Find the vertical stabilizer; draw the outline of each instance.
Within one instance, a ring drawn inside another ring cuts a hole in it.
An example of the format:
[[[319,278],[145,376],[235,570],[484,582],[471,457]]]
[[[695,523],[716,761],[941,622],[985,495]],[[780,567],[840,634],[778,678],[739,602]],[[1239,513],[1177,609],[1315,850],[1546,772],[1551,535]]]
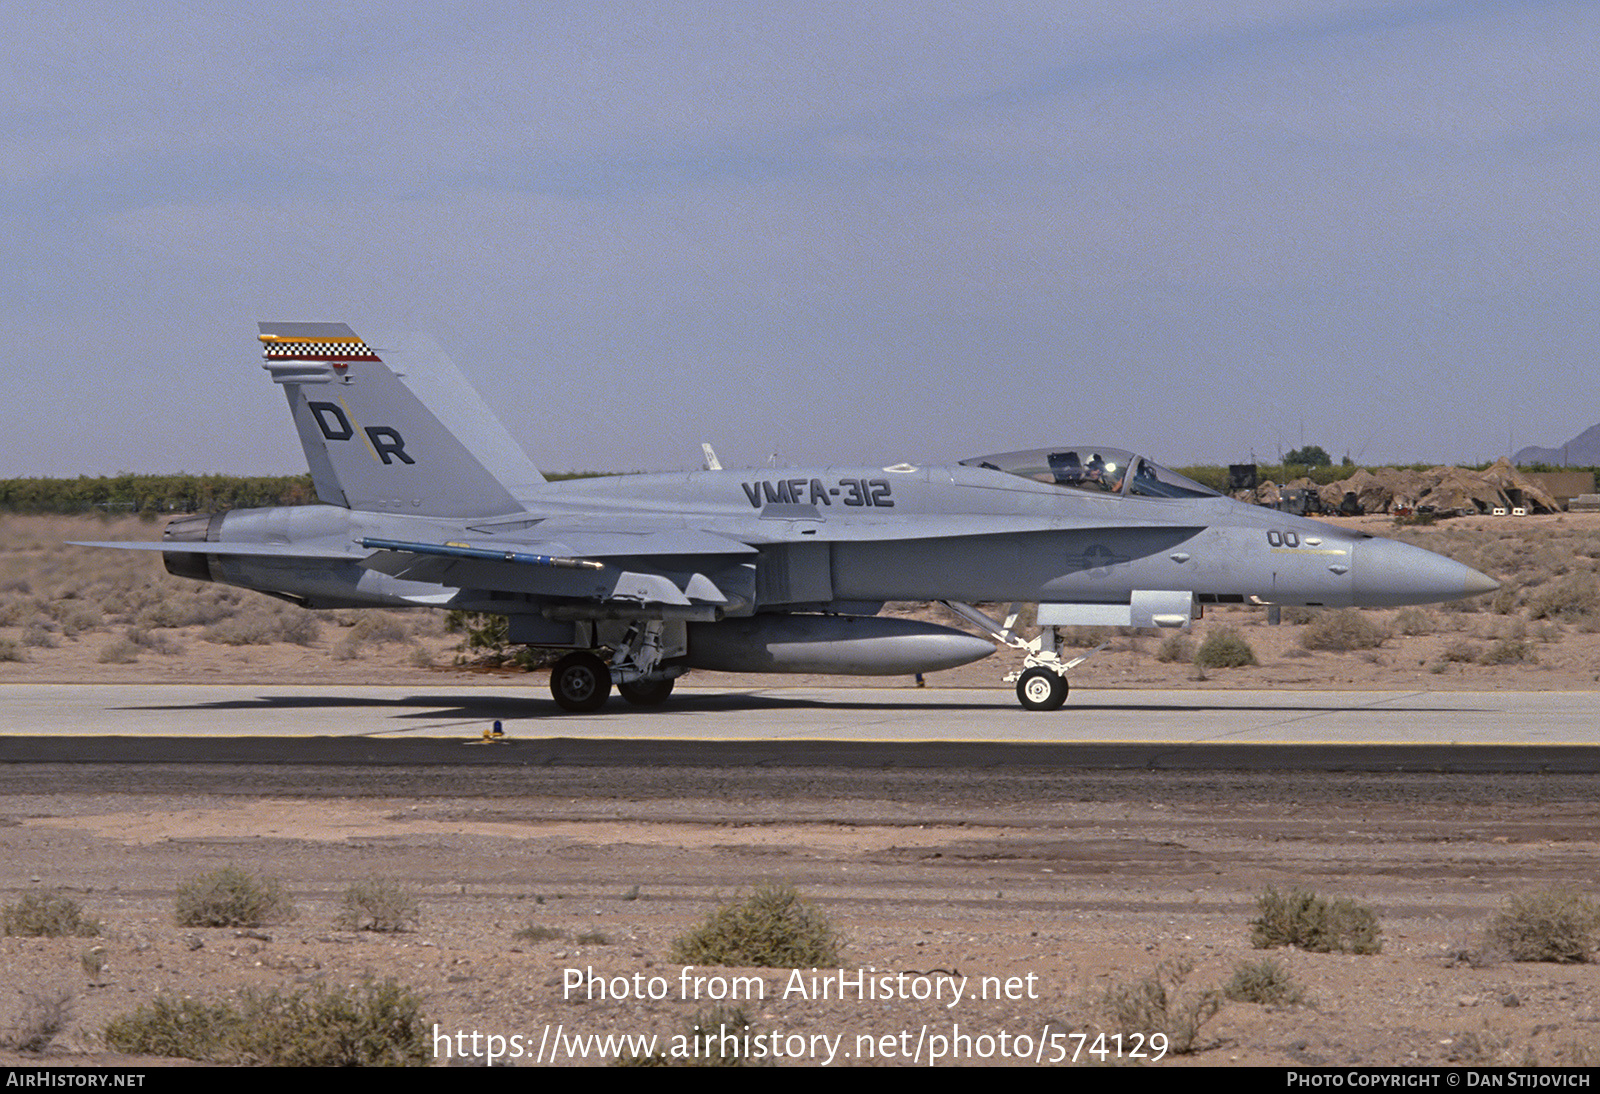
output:
[[[428,516],[477,517],[522,511],[524,498],[545,480],[437,345],[421,337],[395,340],[391,349],[370,346],[343,323],[259,323],[267,371],[283,385],[319,496],[324,502],[362,511],[409,513]]]

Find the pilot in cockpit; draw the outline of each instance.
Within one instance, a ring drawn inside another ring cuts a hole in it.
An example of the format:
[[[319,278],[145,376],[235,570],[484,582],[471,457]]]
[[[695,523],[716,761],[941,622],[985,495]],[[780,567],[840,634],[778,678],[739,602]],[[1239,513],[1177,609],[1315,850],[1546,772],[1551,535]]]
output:
[[[1126,468],[1118,468],[1115,464],[1108,466],[1101,454],[1097,452],[1092,454],[1087,467],[1086,481],[1093,483],[1110,493],[1120,493]]]

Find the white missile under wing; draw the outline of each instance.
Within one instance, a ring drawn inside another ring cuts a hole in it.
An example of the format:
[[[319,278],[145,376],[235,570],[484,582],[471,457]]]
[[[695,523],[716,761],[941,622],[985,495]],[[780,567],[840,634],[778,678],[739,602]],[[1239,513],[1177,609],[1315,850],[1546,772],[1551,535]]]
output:
[[[1074,443],[945,464],[727,471],[709,457],[703,471],[547,482],[438,347],[420,338],[366,341],[343,323],[261,323],[265,368],[285,394],[322,505],[238,510],[175,518],[159,543],[91,545],[160,551],[173,575],[256,589],[313,608],[357,606],[445,608],[504,614],[512,641],[564,653],[551,674],[551,694],[568,711],[598,710],[614,687],[631,703],[652,707],[668,700],[675,678],[694,667],[732,671],[909,675],[964,665],[1007,645],[1024,653],[1024,668],[1008,678],[1030,710],[1060,707],[1073,665],[1057,654],[1056,628],[1072,624],[1186,629],[1208,603],[1388,606],[1452,599],[1492,591],[1496,582],[1464,566],[1420,549],[1231,501],[1134,453]],[[939,601],[985,635],[877,614],[885,601]],[[1017,604],[1037,604],[1038,635],[1019,634]],[[971,606],[978,601],[1014,604],[1003,622]]]

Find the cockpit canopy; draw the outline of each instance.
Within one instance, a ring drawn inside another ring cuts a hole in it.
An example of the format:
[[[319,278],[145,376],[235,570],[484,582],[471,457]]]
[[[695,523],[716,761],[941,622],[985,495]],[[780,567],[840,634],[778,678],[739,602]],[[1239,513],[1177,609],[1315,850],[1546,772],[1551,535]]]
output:
[[[1094,493],[1171,498],[1217,497],[1217,492],[1151,461],[1124,450],[1099,447],[1037,449],[979,457],[960,461],[962,465],[1004,472],[1035,481]]]

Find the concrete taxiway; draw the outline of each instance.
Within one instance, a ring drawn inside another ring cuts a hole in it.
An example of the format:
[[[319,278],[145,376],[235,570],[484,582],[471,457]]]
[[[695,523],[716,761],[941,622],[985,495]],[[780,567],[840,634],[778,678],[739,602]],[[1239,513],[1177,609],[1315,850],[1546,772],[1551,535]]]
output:
[[[937,766],[1290,767],[1372,770],[1600,770],[1600,692],[1457,692],[1075,691],[1064,709],[1049,714],[1019,710],[1007,690],[848,688],[679,689],[665,708],[643,711],[616,699],[595,715],[564,714],[543,692],[498,688],[422,689],[397,687],[216,685],[16,685],[0,686],[0,762],[97,762],[610,763],[816,764]],[[508,737],[488,747],[473,747],[496,720]]]

